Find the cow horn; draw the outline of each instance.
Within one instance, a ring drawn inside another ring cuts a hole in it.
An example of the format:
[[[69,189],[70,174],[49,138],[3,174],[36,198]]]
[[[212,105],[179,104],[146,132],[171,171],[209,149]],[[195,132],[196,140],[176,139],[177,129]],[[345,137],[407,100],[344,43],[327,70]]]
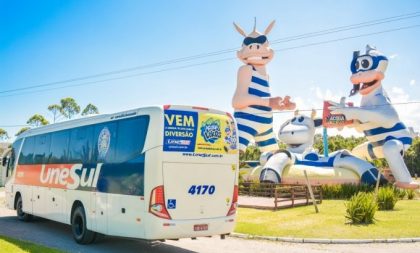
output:
[[[273,20],[267,27],[264,32],[264,35],[268,35],[274,26],[275,22],[275,20]]]
[[[315,119],[316,115],[316,110],[314,109],[312,109],[311,115],[311,119]]]
[[[245,37],[247,36],[243,29],[238,25],[234,22],[233,23],[233,24],[235,28],[239,33]]]

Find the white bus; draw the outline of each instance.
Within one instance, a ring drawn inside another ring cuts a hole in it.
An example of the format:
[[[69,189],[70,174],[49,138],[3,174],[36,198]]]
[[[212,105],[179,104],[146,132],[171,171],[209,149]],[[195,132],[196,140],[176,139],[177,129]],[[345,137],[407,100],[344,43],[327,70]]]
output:
[[[236,129],[236,123],[229,113],[205,108],[181,106],[163,106],[142,108],[109,115],[101,115],[68,121],[29,130],[18,137],[12,145],[11,157],[7,165],[6,200],[8,208],[17,210],[17,215],[20,220],[29,221],[33,216],[37,216],[71,225],[74,239],[81,244],[93,243],[97,233],[108,235],[155,240],[190,238],[228,234],[234,229],[238,194],[238,156]]]

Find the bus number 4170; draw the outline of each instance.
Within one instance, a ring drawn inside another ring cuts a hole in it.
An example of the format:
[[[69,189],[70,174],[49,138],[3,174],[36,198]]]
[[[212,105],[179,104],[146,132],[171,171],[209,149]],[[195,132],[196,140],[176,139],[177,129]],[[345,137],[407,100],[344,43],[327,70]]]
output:
[[[213,185],[193,185],[189,188],[188,192],[189,194],[194,195],[204,195],[206,194],[213,195],[215,191],[215,186]]]

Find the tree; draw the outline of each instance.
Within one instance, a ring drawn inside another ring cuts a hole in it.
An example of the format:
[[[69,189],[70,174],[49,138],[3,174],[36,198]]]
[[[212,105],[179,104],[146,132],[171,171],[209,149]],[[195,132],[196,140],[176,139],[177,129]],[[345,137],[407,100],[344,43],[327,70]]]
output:
[[[61,112],[65,118],[70,119],[75,115],[79,113],[80,113],[80,106],[76,103],[75,99],[71,98],[72,97],[69,97],[61,99],[60,103],[61,105]]]
[[[54,123],[60,118],[61,114],[62,108],[61,106],[57,104],[53,104],[53,105],[48,106],[48,110],[52,113],[53,117],[53,123]]]
[[[30,127],[24,127],[20,129],[15,135],[16,136],[18,136],[24,132],[30,129]]]
[[[34,127],[38,127],[44,125],[48,125],[49,123],[49,121],[43,116],[39,114],[35,114],[27,121],[27,125],[28,124]]]
[[[84,116],[94,114],[99,114],[99,112],[98,108],[94,105],[90,103],[89,103],[82,112],[81,115]]]
[[[419,177],[420,175],[420,137],[418,137],[413,139],[413,142],[409,149],[405,152],[404,159],[409,170],[413,177],[416,173]]]
[[[5,140],[9,138],[7,131],[1,128],[0,129],[0,140],[4,141]]]

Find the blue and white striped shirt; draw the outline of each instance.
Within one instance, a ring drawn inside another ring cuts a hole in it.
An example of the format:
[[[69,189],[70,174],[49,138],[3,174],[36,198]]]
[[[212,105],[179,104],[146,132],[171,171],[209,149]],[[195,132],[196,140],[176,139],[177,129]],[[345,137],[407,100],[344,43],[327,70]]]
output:
[[[242,109],[236,109],[234,115],[237,120],[238,118],[238,126],[239,130],[245,126],[251,127],[255,129],[254,124],[260,124],[267,125],[266,129],[267,128],[272,128],[273,116],[271,107],[265,106],[255,105],[251,105],[247,107]],[[251,82],[248,89],[248,94],[264,98],[268,98],[271,96],[270,89],[267,76],[264,76],[257,72],[255,68],[253,67]]]

